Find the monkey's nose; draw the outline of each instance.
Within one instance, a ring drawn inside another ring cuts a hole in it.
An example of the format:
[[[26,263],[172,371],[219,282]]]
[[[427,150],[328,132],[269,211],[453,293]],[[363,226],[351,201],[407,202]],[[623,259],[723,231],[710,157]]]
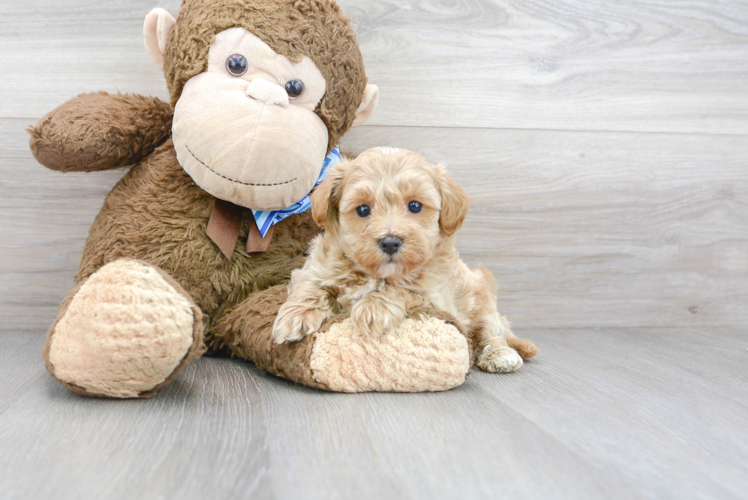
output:
[[[270,82],[261,78],[254,78],[250,83],[245,93],[250,97],[265,104],[275,104],[284,107],[288,106],[289,102],[288,95],[285,90],[285,89],[276,84]]]
[[[401,238],[389,235],[379,240],[379,246],[381,250],[385,253],[389,255],[393,255],[399,251],[399,249],[403,242]]]

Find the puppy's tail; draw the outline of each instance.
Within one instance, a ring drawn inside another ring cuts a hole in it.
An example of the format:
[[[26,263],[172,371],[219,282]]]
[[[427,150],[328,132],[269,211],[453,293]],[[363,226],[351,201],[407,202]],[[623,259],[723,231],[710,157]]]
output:
[[[506,339],[508,346],[517,351],[524,361],[525,360],[533,357],[538,353],[538,349],[536,345],[530,341],[517,338],[511,330],[510,325],[506,317],[500,315],[499,319],[503,327],[503,333]]]
[[[531,341],[520,339],[514,336],[506,338],[508,346],[516,350],[522,358],[524,360],[534,357],[537,354],[538,350],[537,346],[533,343]]]

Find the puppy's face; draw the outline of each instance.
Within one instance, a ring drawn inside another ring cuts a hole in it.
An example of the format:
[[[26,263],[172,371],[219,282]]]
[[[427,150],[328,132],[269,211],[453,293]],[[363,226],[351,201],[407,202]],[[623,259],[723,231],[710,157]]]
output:
[[[410,151],[387,148],[375,148],[366,151],[353,161],[340,164],[325,182],[312,194],[313,214],[317,223],[335,236],[348,257],[373,276],[384,278],[397,278],[405,276],[418,269],[431,259],[438,244],[458,229],[467,213],[468,196],[448,175],[443,167],[430,164],[423,157]]]

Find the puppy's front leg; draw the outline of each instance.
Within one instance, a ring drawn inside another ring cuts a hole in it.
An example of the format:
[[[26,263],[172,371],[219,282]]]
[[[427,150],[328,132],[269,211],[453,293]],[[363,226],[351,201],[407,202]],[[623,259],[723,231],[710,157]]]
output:
[[[300,340],[306,335],[316,332],[325,320],[332,316],[332,306],[334,299],[331,295],[308,277],[303,270],[293,272],[288,299],[281,307],[274,323],[272,335],[277,344]]]
[[[407,303],[403,301],[401,297],[389,293],[377,292],[372,292],[358,300],[352,307],[350,317],[353,324],[358,331],[370,335],[380,335],[398,327],[405,318],[406,315]]]

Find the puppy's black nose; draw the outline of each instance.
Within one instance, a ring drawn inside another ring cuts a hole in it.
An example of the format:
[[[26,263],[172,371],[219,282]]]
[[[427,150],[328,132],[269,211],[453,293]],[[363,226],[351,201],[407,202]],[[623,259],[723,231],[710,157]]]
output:
[[[379,240],[379,246],[382,250],[384,252],[389,255],[393,255],[399,251],[399,249],[403,242],[401,238],[394,236],[389,235]]]

